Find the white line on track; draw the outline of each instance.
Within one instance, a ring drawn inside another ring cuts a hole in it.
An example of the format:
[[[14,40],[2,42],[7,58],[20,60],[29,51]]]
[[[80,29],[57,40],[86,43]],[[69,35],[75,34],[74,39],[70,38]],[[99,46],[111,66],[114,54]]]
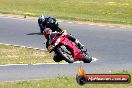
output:
[[[26,48],[26,46],[19,46],[22,48]]]
[[[15,47],[20,47],[20,45],[12,45]]]
[[[70,24],[74,22],[68,22]]]
[[[25,66],[29,64],[6,64],[4,65],[0,65],[0,67],[5,66],[3,67],[10,66]]]
[[[9,46],[19,47],[24,48],[32,49],[37,50],[46,51],[46,49],[42,49],[30,47],[18,45],[8,44],[4,43],[0,43],[1,44]]]
[[[88,24],[91,25],[97,25],[95,24]]]

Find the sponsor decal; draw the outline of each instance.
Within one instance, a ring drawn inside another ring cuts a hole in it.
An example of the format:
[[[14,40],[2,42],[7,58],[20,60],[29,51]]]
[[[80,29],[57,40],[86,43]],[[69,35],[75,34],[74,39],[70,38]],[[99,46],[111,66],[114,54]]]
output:
[[[115,84],[119,83],[117,84],[121,83],[119,84],[130,83],[131,82],[131,78],[129,74],[86,74],[85,70],[80,66],[78,69],[77,75],[76,76],[76,80],[78,84],[83,85],[87,83],[88,84],[96,84],[94,83],[101,84]]]

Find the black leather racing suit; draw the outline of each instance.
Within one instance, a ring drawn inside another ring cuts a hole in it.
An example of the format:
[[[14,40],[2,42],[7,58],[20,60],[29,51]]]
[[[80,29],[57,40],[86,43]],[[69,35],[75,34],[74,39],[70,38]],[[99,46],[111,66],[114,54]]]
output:
[[[45,28],[49,28],[53,31],[52,32],[58,31],[56,32],[59,32],[63,30],[60,28],[58,23],[57,23],[54,25],[49,23],[50,19],[52,19],[55,23],[56,21],[56,19],[52,17],[45,17],[45,21],[43,23],[40,18],[39,20],[38,18],[38,23],[41,30],[42,28],[43,32]]]

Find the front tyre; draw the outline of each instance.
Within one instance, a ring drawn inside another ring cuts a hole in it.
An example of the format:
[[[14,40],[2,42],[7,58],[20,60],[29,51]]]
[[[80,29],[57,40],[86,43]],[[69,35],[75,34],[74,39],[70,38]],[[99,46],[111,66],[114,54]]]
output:
[[[60,62],[62,60],[60,59],[59,58],[57,55],[53,57],[53,60],[56,62]]]
[[[55,51],[53,59],[55,62],[59,62],[62,61],[62,58],[58,49],[54,49],[54,53]]]
[[[73,63],[74,61],[73,55],[72,55],[71,51],[67,49],[63,44],[62,46],[58,48],[58,50],[61,56],[65,61],[69,63]]]

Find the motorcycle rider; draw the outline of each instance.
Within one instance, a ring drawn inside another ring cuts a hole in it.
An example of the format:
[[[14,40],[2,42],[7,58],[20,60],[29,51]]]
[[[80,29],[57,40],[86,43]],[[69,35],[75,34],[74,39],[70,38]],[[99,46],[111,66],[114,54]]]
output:
[[[79,40],[74,37],[73,36],[66,33],[62,33],[58,32],[58,33],[60,36],[63,35],[67,35],[69,40],[71,40],[73,42],[81,49],[85,46],[79,42]],[[50,35],[53,33],[57,32],[58,31],[52,32],[53,31],[49,28],[47,28],[44,30],[44,34],[45,38],[49,40]],[[57,61],[56,61],[58,57],[58,54],[56,50],[54,57],[53,56],[54,61],[59,62]],[[51,51],[53,47],[49,46],[47,48],[49,52]],[[59,60],[59,59],[58,58],[58,60]]]
[[[62,30],[59,26],[59,25],[55,18],[53,17],[47,16],[47,17],[43,15],[41,15],[40,17],[39,15],[38,22],[39,26],[42,34],[45,29],[46,28],[50,28],[53,32],[56,31],[61,32]]]
[[[63,31],[59,26],[59,25],[55,18],[51,17],[47,17],[43,15],[41,15],[40,17],[39,15],[38,22],[39,26],[41,31],[41,33],[45,32],[44,30],[47,28],[50,28],[52,31],[53,32],[57,31],[58,32],[62,33]],[[47,49],[49,45],[48,41],[49,43],[49,38],[45,38],[47,39],[46,46]],[[43,34],[45,35],[46,33]]]

